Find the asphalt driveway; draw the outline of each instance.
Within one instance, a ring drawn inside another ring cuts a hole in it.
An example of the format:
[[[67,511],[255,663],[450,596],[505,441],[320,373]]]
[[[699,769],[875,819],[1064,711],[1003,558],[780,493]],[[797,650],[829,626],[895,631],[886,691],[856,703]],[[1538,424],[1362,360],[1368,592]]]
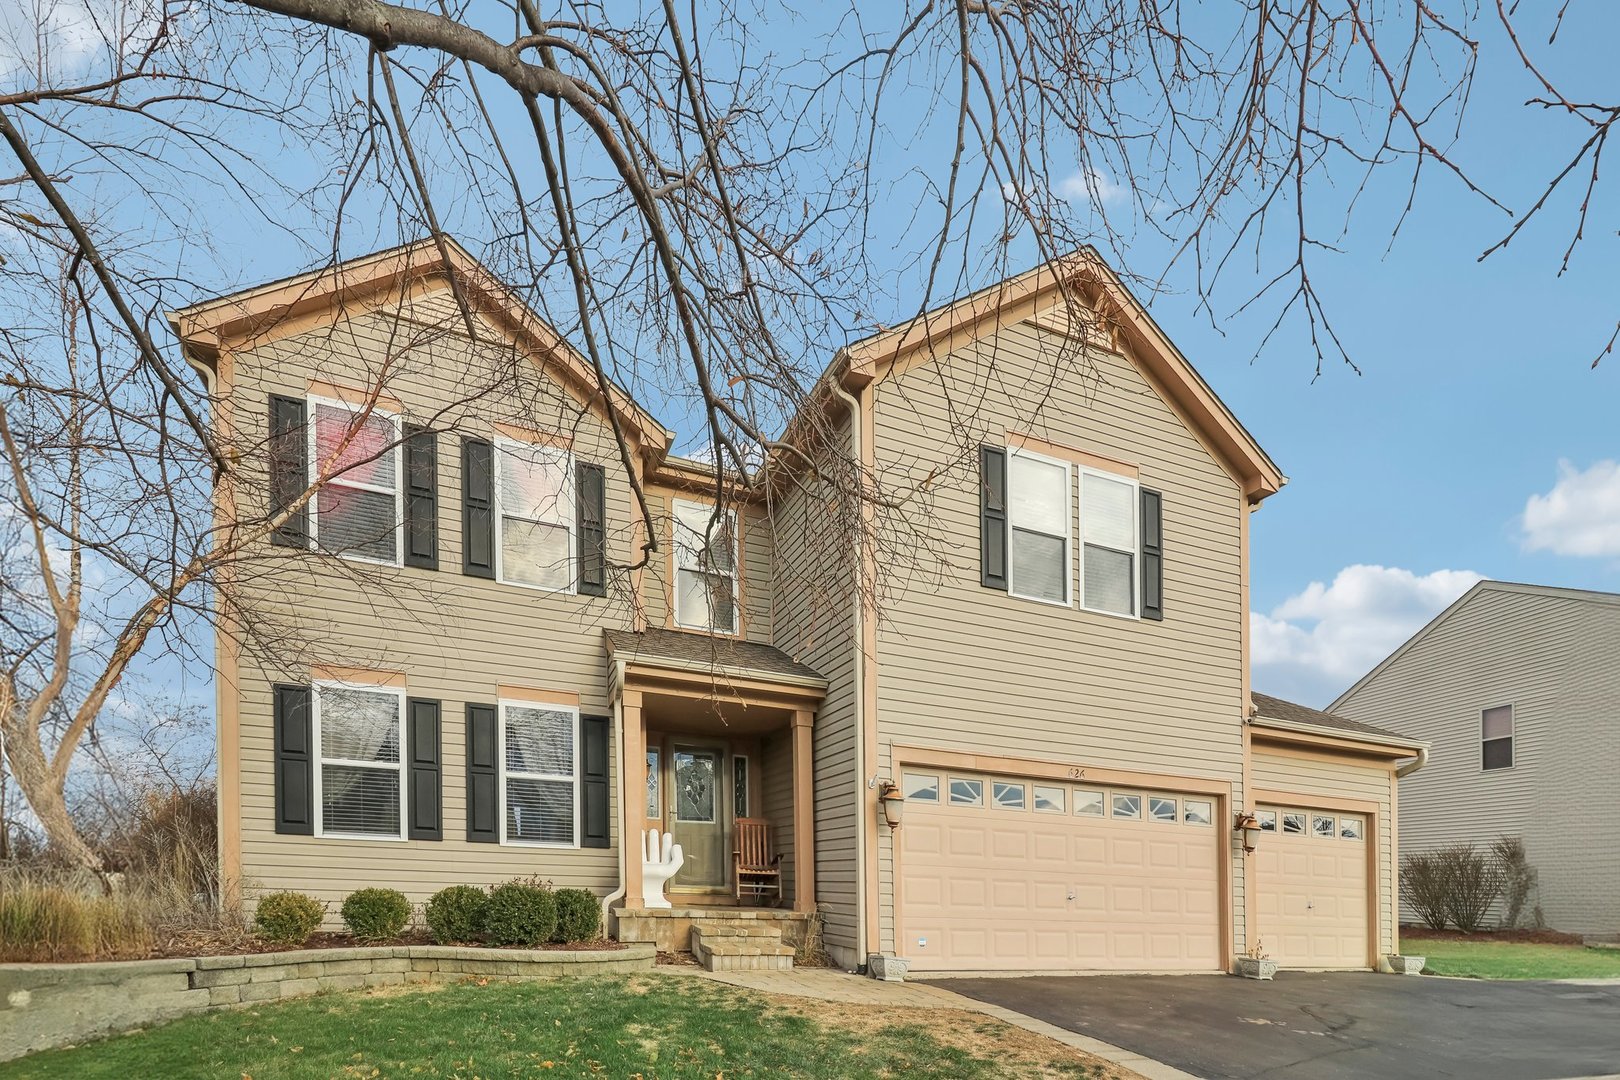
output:
[[[1496,982],[1356,973],[1283,972],[1271,984],[1228,976],[1132,976],[965,978],[942,980],[934,985],[1111,1043],[1210,1080],[1265,1077],[1298,1080],[1466,1078],[1470,1080],[1547,1080],[1620,1074],[1620,985],[1588,986],[1541,982]]]

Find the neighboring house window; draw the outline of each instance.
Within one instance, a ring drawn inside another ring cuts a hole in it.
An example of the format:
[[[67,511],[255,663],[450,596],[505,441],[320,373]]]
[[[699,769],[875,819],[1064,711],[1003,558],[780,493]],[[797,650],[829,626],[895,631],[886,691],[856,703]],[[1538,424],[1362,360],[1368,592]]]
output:
[[[1009,533],[1008,592],[1019,597],[1060,604],[1069,604],[1072,521],[1070,499],[1072,483],[1068,464],[1024,449],[1009,450],[1007,508]]]
[[[1082,469],[1080,510],[1082,549],[1082,605],[1085,609],[1127,616],[1137,615],[1136,563],[1138,547],[1137,524],[1139,497],[1137,485],[1128,481]]]
[[[749,786],[748,759],[744,756],[738,755],[733,758],[734,783],[733,787],[734,803],[734,815],[739,818],[749,817]]]
[[[578,712],[570,707],[504,701],[500,705],[502,843],[577,847],[577,814],[576,779],[578,771],[577,742]]]
[[[1513,706],[1507,705],[1483,710],[1481,716],[1482,766],[1484,770],[1506,769],[1513,767],[1514,749],[1514,723]]]
[[[567,450],[504,438],[495,439],[495,488],[498,529],[496,573],[502,582],[555,591],[575,591],[575,486],[572,456]]]
[[[309,533],[315,547],[349,558],[399,566],[402,543],[403,508],[400,479],[400,417],[375,407],[361,417],[362,410],[339,401],[312,397],[308,404],[314,422],[308,424],[310,483],[323,474],[331,477],[309,501]]]
[[[313,687],[314,731],[320,765],[317,775],[317,835],[374,839],[404,839],[404,817],[401,749],[405,693],[399,689],[316,682]]]
[[[674,504],[676,579],[676,623],[682,627],[736,633],[738,619],[737,586],[736,529],[735,510],[727,509],[717,517],[714,506],[677,500]]]

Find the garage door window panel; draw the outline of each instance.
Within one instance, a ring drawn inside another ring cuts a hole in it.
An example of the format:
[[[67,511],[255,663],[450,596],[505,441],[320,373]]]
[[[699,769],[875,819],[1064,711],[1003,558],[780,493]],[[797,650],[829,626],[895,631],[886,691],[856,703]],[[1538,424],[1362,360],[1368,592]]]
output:
[[[1261,832],[1276,832],[1278,828],[1278,816],[1276,811],[1270,810],[1260,810],[1255,814]]]
[[[1075,789],[1074,794],[1074,811],[1077,816],[1103,817],[1105,813],[1105,794],[1101,791],[1085,789]]]
[[[995,806],[1000,809],[1021,810],[1026,809],[1026,787],[1022,784],[996,781],[992,785],[992,793]]]
[[[928,803],[939,803],[939,776],[932,774],[908,773],[903,776],[903,793],[906,800]]]
[[[1332,839],[1336,834],[1336,820],[1330,816],[1313,816],[1311,822],[1312,835],[1318,838]]]
[[[1062,814],[1066,812],[1066,788],[1041,785],[1035,785],[1033,789],[1033,807],[1037,812]]]
[[[950,782],[950,801],[952,805],[969,806],[983,806],[983,782],[979,780],[952,778]]]
[[[1212,824],[1213,818],[1213,805],[1210,801],[1188,799],[1183,802],[1183,821],[1188,825],[1208,826]]]
[[[1112,798],[1112,817],[1119,819],[1141,819],[1141,799],[1140,795],[1115,793]]]
[[[1342,817],[1339,822],[1340,830],[1340,838],[1348,840],[1359,841],[1364,838],[1364,827],[1361,819],[1356,818]]]
[[[1283,833],[1304,835],[1306,831],[1306,815],[1302,813],[1284,813],[1283,818]]]
[[[1154,822],[1176,823],[1178,819],[1177,804],[1175,799],[1166,797],[1155,796],[1148,799],[1149,816]]]
[[[1484,709],[1481,714],[1482,767],[1485,772],[1512,768],[1514,760],[1514,720],[1513,705]]]

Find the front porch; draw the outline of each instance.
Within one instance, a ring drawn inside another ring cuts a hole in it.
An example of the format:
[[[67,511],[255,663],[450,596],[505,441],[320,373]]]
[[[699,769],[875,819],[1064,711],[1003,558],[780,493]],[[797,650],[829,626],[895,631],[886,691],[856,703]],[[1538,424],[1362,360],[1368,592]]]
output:
[[[625,898],[617,911],[620,941],[654,942],[661,951],[694,951],[694,928],[712,940],[749,938],[748,946],[780,944],[804,948],[815,912],[814,798],[811,761],[814,716],[827,687],[823,677],[770,646],[669,630],[610,631],[607,636],[625,762],[621,817],[626,848]],[[647,829],[669,834],[682,849],[685,861],[663,889],[671,908],[647,907],[641,839]]]

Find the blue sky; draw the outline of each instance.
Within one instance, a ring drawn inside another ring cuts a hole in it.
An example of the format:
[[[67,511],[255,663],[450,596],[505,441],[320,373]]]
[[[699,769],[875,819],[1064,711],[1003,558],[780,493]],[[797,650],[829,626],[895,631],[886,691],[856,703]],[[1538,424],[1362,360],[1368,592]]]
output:
[[[1148,302],[1154,316],[1284,469],[1292,482],[1254,516],[1252,567],[1256,688],[1322,706],[1480,576],[1620,591],[1620,354],[1589,367],[1620,318],[1620,187],[1598,188],[1584,240],[1565,275],[1557,274],[1578,201],[1567,192],[1506,250],[1481,263],[1476,256],[1501,237],[1511,220],[1430,164],[1398,239],[1389,237],[1408,195],[1402,170],[1387,171],[1360,196],[1349,230],[1339,235],[1340,214],[1330,208],[1314,227],[1339,250],[1313,253],[1312,276],[1360,373],[1330,361],[1317,377],[1314,359],[1294,323],[1255,356],[1276,306],[1234,313],[1276,268],[1269,262],[1232,272],[1209,314],[1197,312],[1188,265],[1174,267]],[[1448,149],[1482,186],[1515,211],[1526,210],[1586,132],[1559,116],[1523,104],[1536,91],[1488,10],[1478,22],[1479,72],[1466,120]],[[187,202],[216,240],[217,263],[189,265],[192,279],[217,278],[220,291],[302,270],[311,255],[262,218],[212,209],[201,196]],[[1555,47],[1545,44],[1550,22],[1524,15],[1527,43],[1579,100],[1604,100],[1613,83],[1609,45],[1620,36],[1620,5],[1595,4],[1571,12]],[[920,132],[880,144],[872,163],[885,215],[927,203],[922,163],[941,159],[940,132],[919,115]],[[1151,278],[1163,271],[1170,244],[1140,227],[1123,250],[1128,270]],[[205,702],[207,685],[161,661],[144,666],[139,676]],[[1312,196],[1342,206],[1356,176],[1315,174]],[[283,175],[319,175],[320,166],[283,157],[276,167]],[[802,23],[783,28],[778,44],[787,49],[819,28]],[[351,254],[395,240],[385,229],[352,241]],[[873,269],[902,282],[907,272],[896,246],[896,266]],[[680,423],[679,410],[649,402],[667,422]],[[1279,249],[1269,239],[1262,254],[1274,261]],[[895,303],[915,302],[900,286]]]

